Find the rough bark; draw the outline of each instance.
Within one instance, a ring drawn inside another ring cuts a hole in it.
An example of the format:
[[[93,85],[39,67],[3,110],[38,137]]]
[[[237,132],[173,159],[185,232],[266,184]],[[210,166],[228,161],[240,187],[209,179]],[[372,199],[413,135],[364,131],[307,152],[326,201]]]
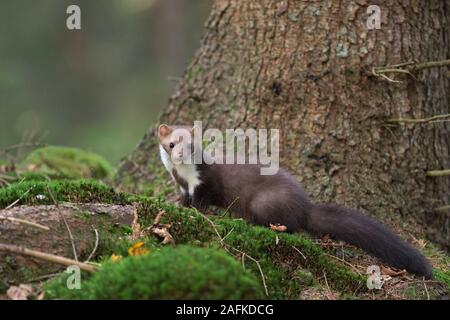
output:
[[[206,26],[202,43],[161,117],[161,122],[183,124],[202,119],[204,127],[224,128],[281,128],[282,164],[297,176],[313,200],[319,202],[334,202],[361,209],[390,223],[412,231],[420,222],[430,238],[444,246],[450,247],[449,212],[436,212],[435,208],[450,203],[450,177],[427,177],[426,171],[450,168],[450,123],[388,124],[390,118],[421,118],[450,113],[450,83],[448,67],[426,69],[415,74],[415,78],[403,77],[401,83],[392,83],[371,74],[371,68],[411,61],[432,61],[448,59],[450,55],[450,2],[446,0],[417,1],[399,0],[318,1],[216,0]],[[152,128],[132,154],[123,161],[116,180],[119,186],[133,189],[156,176],[155,166],[159,161]],[[380,5],[382,16],[381,30],[368,30],[366,26],[368,5]]]

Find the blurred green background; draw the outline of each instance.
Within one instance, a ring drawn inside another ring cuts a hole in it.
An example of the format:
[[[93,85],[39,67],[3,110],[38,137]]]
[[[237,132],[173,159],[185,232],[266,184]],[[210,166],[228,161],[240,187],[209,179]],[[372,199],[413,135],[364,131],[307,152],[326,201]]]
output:
[[[53,0],[5,0],[0,3],[0,148],[32,140],[50,144],[80,147],[100,154],[114,164],[132,150],[146,131],[157,119],[158,114],[166,105],[179,77],[197,49],[211,4],[209,0],[90,0],[79,1]],[[66,28],[66,9],[71,4],[80,5],[82,30],[71,31]]]

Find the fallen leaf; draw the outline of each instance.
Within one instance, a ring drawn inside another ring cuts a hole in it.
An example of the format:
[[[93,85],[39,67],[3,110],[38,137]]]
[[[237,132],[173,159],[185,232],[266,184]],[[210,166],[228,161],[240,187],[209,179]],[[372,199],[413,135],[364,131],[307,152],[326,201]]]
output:
[[[393,268],[389,267],[388,267],[381,265],[380,270],[383,275],[386,275],[391,277],[395,277],[403,275],[406,273],[406,270],[394,270]]]
[[[274,225],[275,224],[268,224],[270,225],[270,229],[274,231],[283,232],[285,232],[287,229],[287,227],[283,225],[278,224]]]
[[[121,260],[122,258],[122,256],[120,255],[112,254],[110,258],[111,261],[113,262],[117,262]]]
[[[17,287],[18,286],[11,286],[7,291],[7,296],[12,300],[28,300],[28,298],[31,294],[33,290],[31,285],[25,284],[21,284]]]
[[[168,232],[168,228],[166,227],[154,227],[153,229],[153,233],[162,238],[163,238],[163,240],[162,244],[173,244],[175,243],[173,238],[171,234]]]
[[[150,252],[149,249],[145,248],[144,246],[144,242],[135,242],[128,250],[129,255],[131,256],[135,256],[146,255]]]
[[[156,216],[153,223],[153,226],[155,226],[159,224],[162,218],[165,213],[165,211],[164,210],[160,210]]]

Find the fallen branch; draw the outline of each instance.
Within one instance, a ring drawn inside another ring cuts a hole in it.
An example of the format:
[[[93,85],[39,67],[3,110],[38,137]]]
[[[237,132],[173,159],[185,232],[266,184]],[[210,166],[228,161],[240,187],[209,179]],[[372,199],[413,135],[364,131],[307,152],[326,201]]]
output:
[[[449,176],[450,174],[450,169],[446,169],[444,170],[434,170],[428,171],[427,170],[426,175],[432,177]]]
[[[23,247],[19,246],[0,243],[0,251],[4,251],[32,257],[43,260],[49,262],[66,266],[70,266],[77,265],[81,270],[89,272],[95,272],[99,270],[99,268],[95,266],[74,260],[59,256],[30,249]]]
[[[8,217],[0,216],[0,220],[6,220],[8,221],[15,222],[30,226],[41,229],[47,231],[51,230],[50,229],[49,227],[36,223],[22,219],[12,217]]]

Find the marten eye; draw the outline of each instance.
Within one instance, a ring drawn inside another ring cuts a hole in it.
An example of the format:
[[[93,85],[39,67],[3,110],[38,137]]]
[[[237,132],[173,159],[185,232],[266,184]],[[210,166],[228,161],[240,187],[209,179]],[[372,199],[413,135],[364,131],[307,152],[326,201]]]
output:
[[[169,145],[170,149],[173,149],[175,145],[174,143],[170,143]]]

